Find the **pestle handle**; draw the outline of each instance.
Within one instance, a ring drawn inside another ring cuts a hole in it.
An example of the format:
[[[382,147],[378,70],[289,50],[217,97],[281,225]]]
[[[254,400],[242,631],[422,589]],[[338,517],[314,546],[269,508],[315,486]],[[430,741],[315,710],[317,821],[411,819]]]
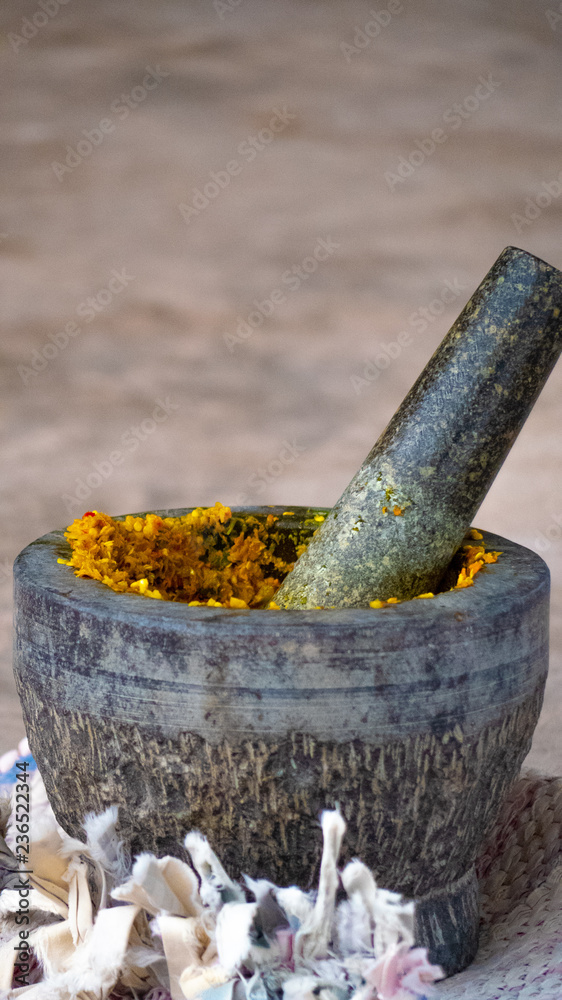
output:
[[[562,272],[521,249],[509,247],[503,251],[457,319],[360,468],[274,597],[280,608],[363,607],[376,597],[407,599],[436,588],[562,351]]]

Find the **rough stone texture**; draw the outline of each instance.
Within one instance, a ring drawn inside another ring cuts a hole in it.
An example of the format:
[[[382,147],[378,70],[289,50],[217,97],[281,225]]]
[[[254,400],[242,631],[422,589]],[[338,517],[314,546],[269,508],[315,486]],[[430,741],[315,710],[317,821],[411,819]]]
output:
[[[271,877],[284,884],[315,885],[321,852],[320,812],[339,804],[348,826],[341,860],[359,857],[373,870],[380,884],[412,897],[443,889],[463,876],[471,866],[529,747],[542,702],[543,680],[531,697],[507,712],[502,720],[469,737],[458,724],[439,735],[427,733],[403,739],[378,740],[374,732],[371,743],[318,741],[300,732],[274,738],[234,742],[227,737],[215,745],[190,732],[168,737],[152,729],[53,706],[44,694],[28,687],[22,695],[31,744],[40,761],[49,761],[45,782],[55,812],[67,831],[79,836],[84,813],[120,804],[120,832],[134,854],[144,850],[178,854],[185,833],[194,828],[205,832],[230,873],[237,877],[245,872],[254,877]]]
[[[334,744],[293,733],[285,740],[211,744],[194,735],[180,733],[176,739],[74,712],[60,711],[28,689],[23,699],[31,744],[39,760],[44,759],[46,743],[57,748],[60,762],[56,773],[46,766],[48,796],[59,820],[74,836],[80,836],[83,814],[116,803],[121,805],[119,831],[133,855],[145,850],[185,857],[180,845],[188,829],[203,830],[232,876],[269,877],[282,884],[316,885],[322,844],[317,819],[324,808],[339,807],[348,824],[341,863],[358,856],[371,867],[379,884],[421,900],[416,926],[417,940],[450,975],[466,967],[477,951],[479,914],[474,861],[529,748],[542,703],[544,684],[541,680],[534,696],[507,714],[500,724],[487,727],[477,739],[466,739],[459,725],[439,737],[431,735],[367,746],[357,741]],[[80,769],[69,765],[80,759]]]
[[[562,351],[562,272],[517,248],[509,247],[503,251],[461,313],[360,468],[281,587],[275,601],[283,608],[366,607],[371,597],[407,599],[436,588]]]
[[[442,966],[448,974],[452,974],[451,969],[451,951],[454,949],[455,971],[459,971],[469,965],[475,956],[478,948],[480,912],[479,897],[479,887],[475,869],[471,868],[463,877],[445,891],[433,891],[416,901],[415,916],[415,936],[416,942],[424,943],[430,952],[432,961]]]
[[[355,738],[370,742],[373,732],[390,739],[428,731],[443,733],[452,717],[470,733],[494,721],[506,702],[517,702],[533,692],[538,677],[547,673],[549,571],[539,556],[502,538],[485,533],[486,546],[503,551],[498,562],[482,569],[473,588],[441,594],[429,601],[412,601],[378,610],[346,609],[327,611],[235,611],[148,600],[137,595],[118,595],[98,582],[78,578],[56,559],[70,552],[61,532],[54,532],[29,545],[15,563],[16,635],[14,668],[22,681],[28,674],[31,686],[49,684],[44,694],[58,704],[95,715],[103,704],[103,717],[157,727],[166,735],[188,730],[218,744],[226,733],[237,742],[302,730],[317,739],[345,742]],[[309,512],[298,510],[294,518],[280,518],[275,528],[292,538],[295,523]]]
[[[132,850],[176,851],[184,833],[195,826],[205,832],[234,875],[242,871],[306,885],[315,878],[319,857],[318,813],[338,803],[347,821],[346,856],[361,856],[384,885],[418,897],[443,888],[446,897],[427,903],[425,926],[434,928],[430,945],[445,941],[440,959],[450,973],[469,961],[467,942],[475,943],[476,923],[467,928],[462,921],[475,918],[470,885],[459,891],[458,912],[445,893],[471,870],[483,838],[528,750],[541,705],[548,662],[549,572],[539,556],[497,536],[485,535],[486,546],[503,550],[498,562],[483,569],[472,588],[375,610],[249,611],[203,608],[116,594],[95,581],[80,579],[55,559],[66,551],[60,531],[27,546],[15,563],[16,625],[15,672],[31,744],[61,824],[76,834],[84,813],[117,802],[121,807],[121,831]],[[275,525],[290,536],[309,511]]]

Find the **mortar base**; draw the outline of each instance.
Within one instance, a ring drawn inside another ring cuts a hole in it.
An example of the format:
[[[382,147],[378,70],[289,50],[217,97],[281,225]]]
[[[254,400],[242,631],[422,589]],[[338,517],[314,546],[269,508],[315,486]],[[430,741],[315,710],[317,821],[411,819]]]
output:
[[[478,947],[480,915],[479,910],[479,891],[475,868],[473,865],[464,876],[440,890],[433,891],[416,899],[415,932],[416,945],[427,948],[430,961],[442,967],[448,977],[465,969],[474,959]]]

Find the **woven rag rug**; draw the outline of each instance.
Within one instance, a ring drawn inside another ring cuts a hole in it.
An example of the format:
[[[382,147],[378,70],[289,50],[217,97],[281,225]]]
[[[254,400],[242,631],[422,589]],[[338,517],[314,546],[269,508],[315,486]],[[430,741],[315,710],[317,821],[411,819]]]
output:
[[[481,943],[476,959],[466,971],[432,986],[429,976],[427,992],[420,986],[401,992],[386,988],[383,995],[398,998],[426,995],[445,1000],[562,1000],[562,778],[542,776],[532,772],[524,772],[514,785],[478,862],[478,874],[481,893]],[[334,1000],[339,992],[301,979],[292,991],[282,994],[294,1000]],[[120,988],[118,992],[120,1000],[132,1000],[140,996],[160,1000],[171,995],[158,987],[149,993]],[[223,986],[217,991],[212,989],[204,996],[234,999],[239,995]],[[36,809],[50,811],[47,801],[38,796]],[[135,898],[119,890],[114,894],[116,898],[130,901]],[[364,996],[384,996],[371,986]],[[188,989],[186,993],[178,990],[177,996],[196,996]],[[133,884],[134,893],[139,891],[139,884]],[[251,989],[245,996],[255,997]]]
[[[562,778],[542,776],[525,771],[514,785],[479,860],[478,871],[481,894],[481,944],[476,958],[469,969],[436,986],[437,997],[449,1000],[562,1000]]]

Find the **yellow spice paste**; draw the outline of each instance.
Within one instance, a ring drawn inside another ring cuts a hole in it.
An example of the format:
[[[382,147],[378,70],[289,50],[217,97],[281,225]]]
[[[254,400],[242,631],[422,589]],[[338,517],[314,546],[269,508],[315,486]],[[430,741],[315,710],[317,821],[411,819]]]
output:
[[[140,516],[129,515],[120,521],[102,512],[90,511],[70,525],[64,533],[72,549],[71,558],[57,560],[72,568],[77,576],[95,579],[117,592],[139,594],[155,599],[182,602],[190,605],[235,608],[278,608],[272,598],[295,563],[278,555],[281,533],[274,527],[279,518],[271,514],[261,521],[253,516],[232,514],[230,508],[218,502],[211,508],[198,508],[180,517],[161,517],[155,514]],[[498,552],[486,552],[484,545],[472,544],[463,546],[461,567],[453,590],[471,586],[477,573],[485,564],[497,562]],[[376,599],[369,603],[373,609],[400,602],[396,597],[385,601]],[[297,558],[307,544],[296,539],[294,549]],[[473,528],[470,536],[478,543],[483,536]],[[432,598],[433,593],[423,593],[418,598]],[[313,520],[320,522],[325,518],[318,514]]]

